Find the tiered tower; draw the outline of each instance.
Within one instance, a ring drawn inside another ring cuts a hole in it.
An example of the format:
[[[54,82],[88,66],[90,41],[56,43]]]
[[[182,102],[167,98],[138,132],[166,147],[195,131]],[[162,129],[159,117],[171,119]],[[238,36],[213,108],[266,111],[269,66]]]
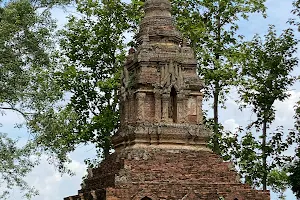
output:
[[[197,64],[193,51],[174,26],[171,14],[171,5],[169,0],[146,0],[144,8],[145,16],[140,25],[140,31],[137,37],[137,49],[130,49],[129,53],[123,72],[120,96],[121,123],[118,133],[113,136],[113,143],[116,151],[101,163],[97,168],[89,170],[88,178],[82,186],[77,195],[65,198],[65,200],[215,200],[219,199],[234,200],[270,200],[269,192],[253,190],[250,186],[241,183],[230,163],[225,162],[206,147],[206,141],[211,133],[203,127],[202,101],[203,95],[201,91],[203,84],[197,74]]]
[[[203,87],[203,83],[198,76],[196,71],[197,65],[193,51],[183,39],[181,35],[175,28],[170,11],[171,7],[169,0],[148,0],[145,4],[145,16],[142,21],[140,27],[140,31],[137,37],[137,41],[138,45],[137,50],[131,49],[124,68],[123,74],[120,104],[121,112],[121,127],[117,135],[114,136],[113,141],[116,150],[122,149],[126,147],[139,147],[144,146],[156,148],[182,148],[186,149],[197,148],[206,148],[206,144],[205,140],[208,136],[208,132],[204,128],[202,124],[202,101],[203,95],[200,91]]]

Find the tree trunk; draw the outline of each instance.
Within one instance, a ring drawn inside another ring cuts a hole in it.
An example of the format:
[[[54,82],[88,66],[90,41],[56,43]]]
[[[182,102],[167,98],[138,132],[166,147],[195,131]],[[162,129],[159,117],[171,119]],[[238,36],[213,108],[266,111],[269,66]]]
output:
[[[214,98],[214,102],[213,106],[214,110],[214,124],[213,129],[214,133],[213,138],[213,150],[216,154],[220,155],[221,151],[220,152],[219,137],[219,120],[218,115],[219,97],[219,88],[218,90],[219,85],[217,81],[215,84],[215,90],[213,94]]]
[[[105,160],[110,154],[110,148],[106,146],[103,150],[103,155]]]
[[[110,139],[112,138],[108,137],[104,139],[103,150],[103,154],[105,160],[110,154],[111,144],[111,140]]]
[[[214,111],[214,126],[213,145],[214,145],[213,150],[216,154],[220,155],[221,153],[219,139],[220,139],[219,128],[218,108],[219,104],[220,85],[219,80],[215,80],[213,96],[214,100],[214,105],[213,103]],[[220,13],[216,16],[217,18],[217,30],[216,39],[218,44],[219,46],[220,45],[221,39],[221,22]],[[217,62],[219,62],[220,56],[220,47],[218,46],[215,56]]]
[[[263,190],[267,190],[267,158],[266,145],[267,129],[267,123],[265,119],[263,122],[263,126],[262,143],[262,156],[263,172],[263,179],[262,177]]]

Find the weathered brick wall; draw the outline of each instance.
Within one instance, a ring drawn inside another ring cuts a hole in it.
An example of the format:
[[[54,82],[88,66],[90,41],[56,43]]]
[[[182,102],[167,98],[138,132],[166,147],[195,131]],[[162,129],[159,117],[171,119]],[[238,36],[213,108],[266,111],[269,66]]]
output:
[[[147,93],[145,99],[145,121],[149,122],[153,122],[155,119],[155,101],[154,94],[152,93]]]
[[[124,200],[140,200],[147,195],[154,200],[179,200],[186,199],[209,200],[216,199],[222,196],[227,200],[234,200],[235,197],[239,200],[270,200],[269,191],[265,192],[254,190],[248,185],[240,183],[236,172],[230,168],[231,163],[225,162],[216,155],[210,152],[204,151],[176,150],[154,149],[137,149],[125,150],[119,153],[115,153],[102,163],[99,168],[93,169],[93,177],[87,180],[85,188],[78,192],[85,194],[84,200],[94,199],[95,200],[109,199]],[[95,198],[89,195],[93,190],[98,191],[99,196]],[[74,196],[74,200],[79,199],[79,196]]]

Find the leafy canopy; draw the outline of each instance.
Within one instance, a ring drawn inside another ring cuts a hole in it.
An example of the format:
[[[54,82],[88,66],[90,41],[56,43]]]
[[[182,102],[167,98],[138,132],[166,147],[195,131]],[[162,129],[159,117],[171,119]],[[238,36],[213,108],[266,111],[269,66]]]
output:
[[[267,33],[263,39],[257,35],[249,42],[243,44],[240,49],[244,56],[242,58],[241,84],[239,88],[239,93],[243,103],[241,107],[251,106],[252,110],[256,115],[256,120],[249,125],[247,129],[256,128],[256,132],[261,132],[260,137],[260,142],[255,139],[251,134],[241,141],[250,141],[254,144],[249,146],[251,151],[256,153],[252,157],[240,160],[240,163],[246,162],[240,167],[245,169],[251,179],[250,182],[255,181],[262,184],[265,191],[268,186],[272,186],[275,190],[287,184],[287,177],[285,167],[286,162],[292,159],[288,156],[284,156],[284,153],[294,141],[295,133],[290,133],[284,141],[284,131],[280,127],[274,132],[269,131],[270,126],[275,119],[275,114],[274,101],[283,101],[289,97],[289,88],[296,80],[296,76],[292,75],[292,72],[298,64],[298,59],[295,54],[297,49],[298,40],[296,40],[292,29],[285,30],[278,36],[275,30],[275,27],[271,25]],[[252,166],[250,165],[253,160],[258,164]],[[254,167],[250,170],[249,166]],[[278,180],[281,184],[277,183]]]
[[[206,87],[205,86],[206,99],[213,98],[213,104],[212,106],[214,110],[213,119],[208,121],[212,126],[214,134],[212,140],[212,148],[215,153],[221,154],[220,144],[221,134],[219,131],[219,108],[224,102],[231,86],[237,85],[238,70],[237,60],[241,55],[237,48],[244,36],[237,34],[239,27],[237,22],[242,19],[248,19],[249,13],[262,13],[265,17],[265,0],[208,0],[189,0],[185,1],[177,0],[173,0],[173,9],[177,24],[182,33],[189,39],[197,57],[199,67],[198,71],[200,76],[204,79]]]
[[[56,102],[60,100],[63,94],[58,85],[54,75],[56,70],[51,54],[54,48],[53,34],[56,27],[55,22],[51,18],[48,8],[55,4],[65,3],[62,1],[55,1],[47,2],[23,0],[16,0],[12,1],[1,1],[0,6],[0,112],[2,116],[10,112],[15,112],[23,116],[24,122],[32,136],[26,145],[22,146],[17,142],[17,139],[12,139],[9,132],[8,134],[0,133],[0,156],[1,160],[0,167],[1,187],[8,188],[0,196],[4,198],[8,197],[10,189],[17,185],[24,192],[26,197],[29,198],[37,193],[34,189],[29,187],[23,179],[32,168],[38,163],[36,159],[32,159],[33,154],[37,159],[40,152],[44,152],[45,148],[39,146],[37,142],[39,134],[34,132],[35,121],[39,121],[38,115],[47,113],[55,108]],[[43,7],[43,13],[36,10]],[[42,3],[40,6],[36,7],[37,3]]]
[[[70,94],[70,103],[66,106],[75,112],[78,117],[75,127],[70,132],[71,135],[76,134],[76,140],[79,142],[88,142],[96,145],[99,155],[107,156],[111,148],[110,136],[115,132],[119,122],[118,109],[118,97],[117,92],[119,84],[120,70],[125,58],[125,47],[126,47],[124,34],[130,27],[130,22],[128,19],[129,12],[128,5],[118,0],[114,1],[104,1],[81,1],[77,6],[78,12],[82,14],[80,18],[70,17],[66,29],[61,32],[61,40],[60,44],[62,49],[61,54],[64,59],[62,69],[59,75],[60,84],[62,85],[64,90]],[[68,143],[73,143],[72,138],[72,136]]]

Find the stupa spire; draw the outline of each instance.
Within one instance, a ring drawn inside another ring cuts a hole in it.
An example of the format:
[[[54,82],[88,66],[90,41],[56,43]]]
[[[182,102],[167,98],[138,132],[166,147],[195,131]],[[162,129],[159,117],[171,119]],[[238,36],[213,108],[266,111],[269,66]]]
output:
[[[144,7],[145,15],[140,25],[140,31],[138,35],[137,40],[138,44],[145,42],[158,42],[163,40],[165,42],[173,42],[178,44],[182,41],[182,37],[180,33],[176,28],[173,22],[173,19],[171,13],[171,4],[169,0],[146,0]]]

